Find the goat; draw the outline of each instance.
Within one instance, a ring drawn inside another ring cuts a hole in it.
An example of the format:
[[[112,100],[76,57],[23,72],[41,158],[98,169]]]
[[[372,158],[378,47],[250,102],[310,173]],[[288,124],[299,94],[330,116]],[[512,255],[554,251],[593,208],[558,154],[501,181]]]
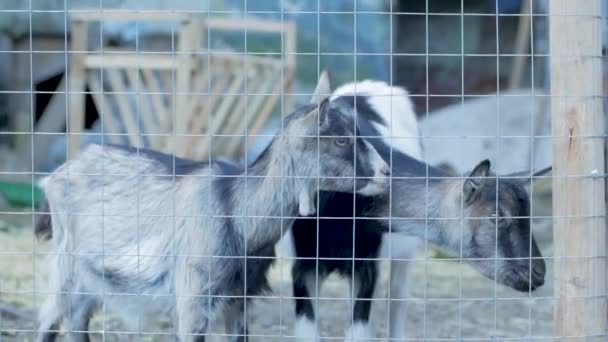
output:
[[[359,106],[366,108],[358,112],[359,118],[368,119],[379,135],[373,138],[382,138],[387,145],[418,160],[422,160],[422,153],[416,116],[408,91],[400,87],[391,86],[381,81],[366,80],[340,86],[331,95],[332,101],[341,98],[350,102],[349,106],[353,107],[356,93]],[[411,262],[415,257],[419,243],[419,239],[401,234],[384,234],[380,232],[369,237],[364,248],[376,251],[379,259],[395,259],[390,261],[390,295],[392,299],[389,303],[390,321],[389,338],[405,338],[403,324],[396,323],[406,321],[407,309],[407,301],[403,300],[409,298],[409,271]],[[320,248],[327,247],[326,243],[335,242],[331,247],[337,254],[342,254],[337,250],[345,250],[347,255],[352,255],[352,228],[347,231],[335,230],[321,232],[321,241]],[[297,258],[293,236],[293,231],[288,231],[283,237],[277,246],[278,253],[290,259]],[[296,320],[295,335],[306,338],[315,333],[315,324],[311,322],[298,311]],[[299,236],[298,248],[307,255],[316,255],[316,241],[313,236],[300,230],[303,236]],[[366,318],[365,324],[356,324],[347,332],[347,336],[369,336]],[[364,262],[353,271],[359,274],[368,274],[379,269],[374,263]],[[352,268],[348,267],[348,272],[338,272],[345,276],[351,273]],[[362,251],[362,246],[358,246],[357,251]],[[293,273],[300,272],[294,268]],[[373,266],[371,271],[367,266]],[[349,266],[343,263],[343,267]]]
[[[358,129],[352,115],[341,114],[348,109],[342,104],[324,99],[322,94],[329,94],[327,76],[323,73],[311,104],[303,107],[286,117],[284,129],[257,160],[243,170],[216,160],[209,164],[182,159],[149,150],[93,145],[87,148],[75,159],[67,162],[42,182],[50,214],[50,226],[37,226],[39,235],[52,235],[53,249],[50,260],[49,296],[40,311],[39,341],[54,341],[61,323],[65,319],[71,341],[87,341],[89,320],[102,304],[107,311],[115,312],[125,317],[174,311],[180,340],[204,341],[211,321],[223,315],[227,333],[235,340],[246,340],[246,324],[244,318],[244,297],[264,292],[267,286],[265,274],[272,261],[274,246],[298,215],[309,216],[316,212],[315,197],[318,190],[352,192],[368,195],[381,194],[387,187],[388,166],[368,141],[358,138]]]
[[[545,265],[529,226],[529,198],[522,182],[510,178],[498,179],[490,174],[490,161],[482,161],[466,179],[452,178],[442,170],[425,164],[403,152],[412,151],[415,157],[420,158],[419,144],[395,144],[386,134],[396,130],[386,127],[387,113],[375,101],[384,101],[366,91],[370,88],[360,83],[349,88],[357,90],[357,96],[342,93],[334,94],[332,101],[348,103],[356,114],[363,134],[369,139],[386,161],[392,161],[391,194],[368,198],[342,193],[321,192],[319,196],[319,223],[298,219],[291,229],[292,240],[285,238],[282,243],[293,244],[297,258],[292,267],[293,289],[296,300],[296,336],[301,340],[309,340],[318,338],[315,310],[310,297],[317,297],[318,287],[330,273],[336,272],[349,279],[356,298],[352,318],[352,324],[346,334],[347,339],[373,338],[373,334],[368,324],[372,298],[378,275],[378,261],[384,259],[396,259],[391,261],[390,294],[395,300],[390,303],[389,339],[406,338],[403,326],[406,310],[408,264],[414,257],[418,242],[414,239],[425,239],[450,253],[461,257],[478,269],[482,274],[520,291],[533,290],[544,283]],[[398,114],[412,117],[411,105],[393,107]],[[393,89],[390,93],[405,96],[404,102],[410,103],[405,92]],[[416,137],[418,130],[412,130],[402,136]]]

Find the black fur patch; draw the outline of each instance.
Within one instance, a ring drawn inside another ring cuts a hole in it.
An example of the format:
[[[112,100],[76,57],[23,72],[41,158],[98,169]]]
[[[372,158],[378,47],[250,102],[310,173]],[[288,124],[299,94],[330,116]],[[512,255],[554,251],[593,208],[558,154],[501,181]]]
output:
[[[138,148],[126,145],[104,144],[104,148],[108,147],[121,150],[136,155],[140,155],[155,161],[164,167],[169,174],[182,175],[188,175],[210,164],[205,161],[198,161],[179,157],[150,149],[142,148]],[[211,163],[220,168],[220,175],[237,175],[241,173],[243,169],[236,164],[220,160],[212,159]]]
[[[36,215],[36,219],[35,223],[34,230],[36,237],[40,240],[48,240],[52,238],[52,231],[50,210],[49,205],[47,200],[45,199],[40,209],[40,213]]]

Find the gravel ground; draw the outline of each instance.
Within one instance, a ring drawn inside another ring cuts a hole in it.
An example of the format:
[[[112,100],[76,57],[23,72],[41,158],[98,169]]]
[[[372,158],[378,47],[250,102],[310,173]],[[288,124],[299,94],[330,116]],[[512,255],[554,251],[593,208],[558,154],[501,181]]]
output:
[[[549,262],[547,284],[533,294],[515,292],[482,277],[469,267],[452,260],[435,259],[416,262],[413,274],[412,297],[409,306],[409,317],[405,323],[410,339],[415,340],[427,339],[442,340],[503,340],[508,339],[544,341],[543,336],[551,336],[553,310],[551,297],[553,287],[552,266]],[[44,296],[39,293],[33,295],[33,289],[44,289],[46,283],[45,266],[42,256],[33,257],[32,250],[45,251],[48,245],[37,246],[29,228],[4,228],[0,224],[0,250],[19,253],[0,254],[0,301],[12,304],[31,313]],[[251,341],[273,341],[288,340],[292,334],[294,320],[288,262],[280,262],[269,273],[274,292],[270,297],[252,301],[248,307]],[[346,282],[336,277],[330,277],[323,287],[319,304],[321,333],[325,340],[339,340],[343,338],[350,315],[349,287]],[[154,326],[144,328],[148,334],[113,333],[127,330],[117,320],[110,318],[105,321],[105,334],[96,334],[94,341],[174,341],[170,334],[172,327],[169,321],[162,317]],[[386,339],[388,314],[386,296],[387,289],[386,272],[382,272],[378,296],[373,305],[374,327],[378,338]],[[18,321],[5,319],[0,321],[3,332],[0,341],[32,341],[35,334],[22,330],[32,330],[35,326],[33,319]],[[540,235],[541,248],[544,255],[551,255],[550,233],[543,229]],[[102,319],[98,317],[93,324],[93,330],[102,330]]]

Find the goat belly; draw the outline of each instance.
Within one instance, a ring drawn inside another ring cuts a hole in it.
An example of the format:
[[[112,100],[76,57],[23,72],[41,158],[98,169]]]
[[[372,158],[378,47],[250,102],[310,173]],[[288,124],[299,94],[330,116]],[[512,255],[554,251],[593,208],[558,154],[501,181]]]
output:
[[[216,264],[211,271],[211,276],[215,278],[219,283],[224,284],[224,289],[220,295],[233,296],[245,296],[244,289],[247,288],[246,295],[252,296],[268,293],[272,291],[267,278],[267,273],[275,259],[274,246],[269,247],[265,247],[249,252],[246,257],[237,257],[217,258]]]

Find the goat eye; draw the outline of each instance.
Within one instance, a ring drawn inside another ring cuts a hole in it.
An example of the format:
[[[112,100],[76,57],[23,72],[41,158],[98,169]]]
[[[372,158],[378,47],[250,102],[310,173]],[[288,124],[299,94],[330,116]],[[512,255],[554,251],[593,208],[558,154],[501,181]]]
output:
[[[344,147],[348,145],[349,141],[349,139],[345,138],[340,138],[335,140],[335,144],[340,147]]]

